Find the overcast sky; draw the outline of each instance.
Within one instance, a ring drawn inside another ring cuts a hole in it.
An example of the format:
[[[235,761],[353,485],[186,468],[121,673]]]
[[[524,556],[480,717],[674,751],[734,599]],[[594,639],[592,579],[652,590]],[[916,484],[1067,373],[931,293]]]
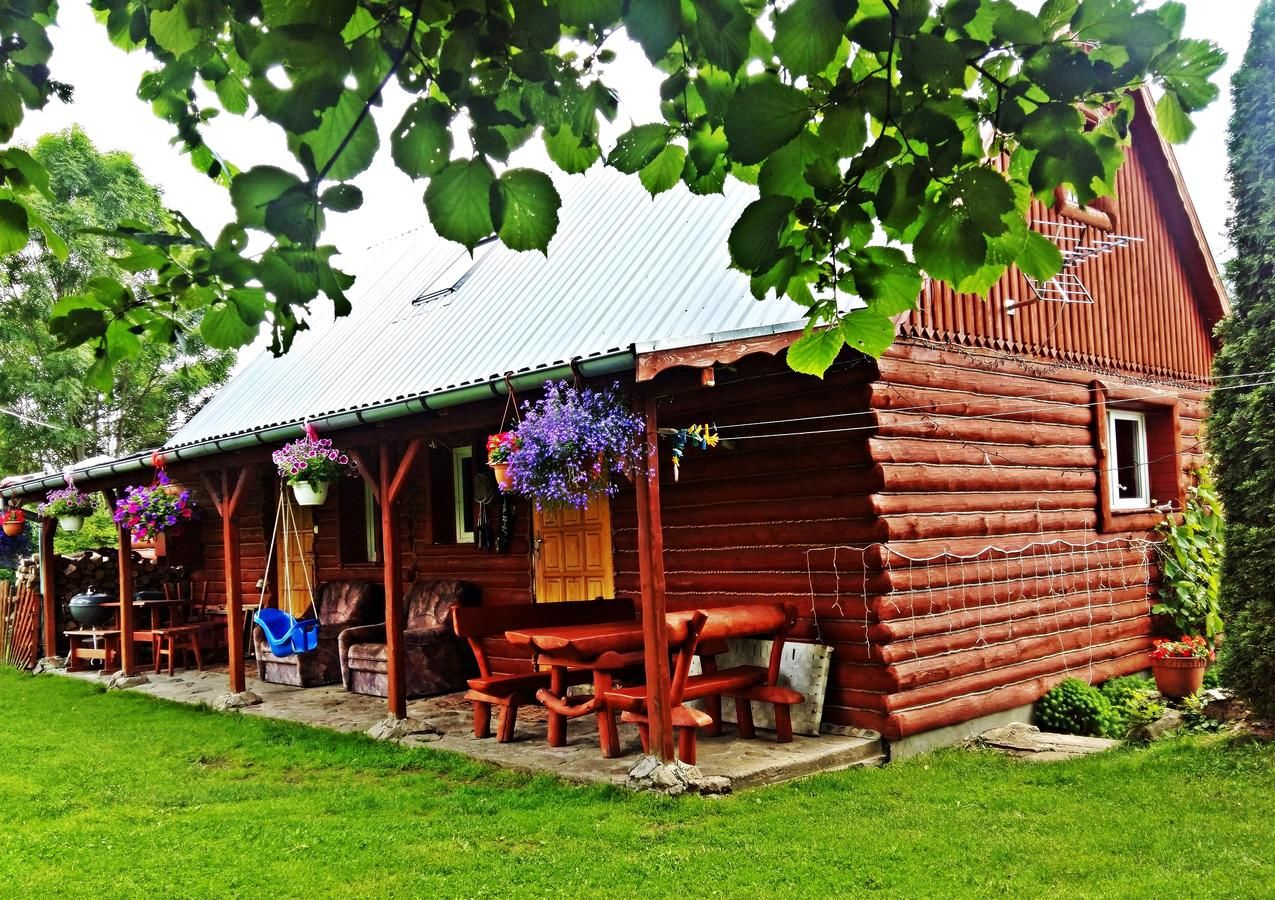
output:
[[[148,178],[162,187],[168,204],[185,212],[196,225],[213,235],[232,216],[226,192],[191,167],[187,158],[169,143],[173,130],[150,112],[149,105],[134,98],[139,76],[154,63],[143,53],[128,54],[112,46],[83,0],[66,0],[61,5],[58,28],[51,34],[55,49],[51,66],[54,76],[75,86],[75,101],[67,106],[53,100],[45,111],[28,115],[16,138],[29,143],[42,134],[80,123],[100,149],[123,149],[131,152]],[[1230,110],[1228,79],[1243,55],[1257,0],[1187,0],[1186,35],[1216,40],[1230,55],[1221,99],[1194,118],[1199,127],[1189,143],[1176,148],[1186,181],[1215,254],[1222,259],[1228,254],[1224,233],[1227,208],[1225,133]],[[392,96],[377,114],[383,136],[382,149],[372,167],[357,180],[365,195],[365,206],[355,213],[329,216],[329,239],[349,252],[424,223],[423,186],[398,172],[389,159],[387,134],[407,103],[401,96]],[[242,169],[265,162],[295,168],[279,131],[269,123],[225,115],[208,132],[211,145]],[[620,91],[623,105],[618,125],[627,125],[628,120],[651,121],[657,114],[651,83],[639,77],[642,61],[624,52],[607,82]],[[1036,6],[1029,0],[1019,0],[1023,6]]]

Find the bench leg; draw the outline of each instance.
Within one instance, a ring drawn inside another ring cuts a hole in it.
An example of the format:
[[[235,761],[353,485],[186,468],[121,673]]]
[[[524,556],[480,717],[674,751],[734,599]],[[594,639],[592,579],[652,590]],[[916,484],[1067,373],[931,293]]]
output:
[[[614,712],[605,701],[601,701],[596,715],[601,753],[604,758],[615,758],[621,755],[617,724]],[[610,672],[594,671],[594,685],[595,697],[601,700],[613,686],[613,678]]]
[[[79,655],[80,642],[77,637],[68,637],[69,645],[67,664],[67,672],[74,672],[82,671],[84,667],[81,659]]]
[[[793,734],[791,718],[791,706],[777,703],[774,707],[774,713],[776,736],[776,743],[787,743],[793,741]]]
[[[723,733],[722,726],[722,699],[720,695],[714,695],[704,699],[704,711],[712,718],[713,722],[706,730],[706,734],[710,736],[719,736]]]
[[[152,643],[153,669],[154,674],[159,674],[161,670],[162,653],[161,644],[161,639],[157,636],[152,636]]]
[[[202,663],[201,652],[197,633],[191,635],[191,648],[195,660],[197,671],[202,672]]]
[[[679,760],[688,765],[696,765],[697,727],[683,727],[678,729],[677,744],[677,753]]]
[[[168,674],[171,678],[175,673],[175,658],[178,651],[176,639],[170,635],[165,639],[168,657]]]
[[[566,717],[549,709],[548,716],[548,742],[550,746],[557,747],[566,746],[566,730],[567,722]],[[564,666],[552,666],[550,677],[550,692],[557,698],[566,698],[566,671]]]
[[[639,733],[642,749],[644,753],[650,753],[650,736],[649,725],[645,723],[639,723],[637,726]]]
[[[472,701],[473,709],[473,730],[475,738],[483,739],[491,737],[490,719],[491,713],[491,704],[476,700]]]
[[[746,699],[737,697],[735,701],[737,724],[740,738],[751,739],[755,738],[755,730],[753,721],[750,701]]]
[[[514,740],[518,708],[518,703],[511,701],[502,706],[498,721],[497,741],[501,743],[508,743]],[[563,737],[565,742],[565,721],[564,719]]]

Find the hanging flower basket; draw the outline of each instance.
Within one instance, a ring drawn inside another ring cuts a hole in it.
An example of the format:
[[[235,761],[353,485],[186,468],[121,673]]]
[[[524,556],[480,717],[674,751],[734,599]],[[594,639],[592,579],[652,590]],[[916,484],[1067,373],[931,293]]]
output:
[[[304,506],[320,506],[326,501],[329,485],[342,475],[352,476],[357,475],[357,466],[346,454],[333,446],[331,439],[321,439],[310,425],[306,425],[306,435],[276,451],[272,457],[279,473],[292,488],[297,504]]]
[[[504,431],[499,433],[490,435],[487,440],[488,465],[493,471],[497,484],[501,491],[506,492],[512,490],[512,478],[509,472],[510,466],[509,461],[510,455],[520,446],[520,440],[516,431]]]
[[[129,486],[117,501],[113,517],[115,522],[128,528],[134,540],[141,542],[153,542],[164,532],[177,530],[194,519],[196,512],[195,504],[188,491],[171,485],[169,477],[162,468],[156,471],[155,482],[148,486]]]
[[[644,420],[630,409],[617,384],[606,390],[570,387],[564,382],[548,382],[543,400],[524,406],[524,416],[514,433],[516,438],[508,455],[508,476],[514,490],[532,499],[539,508],[585,508],[594,496],[613,495],[619,490],[618,477],[630,478],[642,468]]]
[[[1203,636],[1188,636],[1176,641],[1156,640],[1152,652],[1152,668],[1157,688],[1161,694],[1170,697],[1184,697],[1193,695],[1201,689],[1207,667],[1214,658],[1214,653]]]
[[[93,513],[97,507],[97,501],[94,495],[80,490],[69,484],[64,488],[48,492],[45,502],[39,505],[38,511],[43,517],[57,517],[61,529],[70,532],[77,532],[81,530],[85,518]]]
[[[5,534],[10,537],[16,537],[22,534],[25,529],[25,511],[19,508],[13,508],[5,511],[3,518],[0,524]]]

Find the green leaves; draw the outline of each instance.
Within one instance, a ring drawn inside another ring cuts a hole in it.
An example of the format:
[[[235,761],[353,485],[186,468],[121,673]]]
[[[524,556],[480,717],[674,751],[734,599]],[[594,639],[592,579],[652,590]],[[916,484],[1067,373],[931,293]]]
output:
[[[0,255],[6,255],[20,251],[26,246],[30,238],[27,209],[22,205],[10,200],[0,200]]]
[[[635,173],[647,166],[668,146],[671,133],[667,126],[659,124],[648,124],[634,127],[620,136],[615,147],[606,159],[608,165],[622,172]]]
[[[225,301],[212,305],[205,313],[200,326],[200,333],[211,348],[233,349],[249,343],[254,340],[264,319],[266,300],[264,289],[243,288],[229,291]]]
[[[491,188],[491,218],[498,236],[505,245],[516,250],[539,250],[545,253],[558,225],[558,211],[561,205],[561,199],[550,178],[542,172],[530,169],[512,169],[503,173]]]
[[[809,101],[804,93],[793,87],[771,78],[763,78],[747,84],[736,93],[729,106],[724,124],[731,157],[738,162],[747,164],[758,163],[796,137],[810,119]]]
[[[844,339],[838,327],[818,327],[806,333],[789,347],[786,356],[789,367],[799,373],[815,375],[821,377],[831,365],[844,344]]]
[[[728,243],[732,265],[750,273],[760,273],[769,269],[779,261],[781,237],[787,232],[791,214],[795,207],[795,201],[788,197],[773,195],[763,197],[747,206],[731,230]]]
[[[440,171],[449,161],[454,146],[450,129],[451,111],[442,103],[431,98],[415,101],[407,110],[391,135],[391,152],[393,160],[401,171],[413,178],[429,177]]]
[[[1165,92],[1155,104],[1156,124],[1164,138],[1172,143],[1181,143],[1189,139],[1195,128],[1176,93]]]
[[[832,61],[842,40],[846,22],[837,12],[837,3],[832,0],[795,0],[789,7],[776,13],[774,23],[774,48],[780,59],[789,70],[798,75],[814,75],[826,68]]]
[[[496,179],[491,166],[482,158],[474,160],[456,160],[450,163],[431,179],[425,193],[425,204],[432,223],[440,236],[460,243],[472,252],[479,242],[492,234],[495,228],[491,213],[490,194]]]
[[[685,167],[686,159],[686,150],[679,145],[669,144],[662,149],[651,162],[642,168],[638,174],[642,184],[653,196],[670,189],[679,182]]]
[[[982,230],[958,208],[948,208],[935,211],[917,236],[913,249],[917,263],[932,277],[955,284],[976,273],[983,265],[986,257],[987,239]]]

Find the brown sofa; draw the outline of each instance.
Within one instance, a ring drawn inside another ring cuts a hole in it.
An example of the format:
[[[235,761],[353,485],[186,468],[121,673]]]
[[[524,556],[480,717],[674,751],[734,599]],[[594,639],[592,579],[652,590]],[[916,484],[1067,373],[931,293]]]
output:
[[[406,655],[406,691],[409,698],[462,690],[473,663],[464,644],[453,632],[450,613],[454,606],[477,606],[479,591],[475,585],[462,581],[418,581],[409,587],[403,598],[405,628],[403,638]],[[388,692],[386,626],[382,623],[346,629],[339,636],[339,653],[343,683],[348,691],[385,697]]]
[[[342,678],[338,639],[343,631],[384,617],[384,604],[382,586],[366,581],[339,581],[326,583],[317,590],[315,601],[320,624],[318,646],[313,651],[281,657],[273,655],[259,625],[252,629],[259,678],[270,683],[308,687],[340,683]]]

